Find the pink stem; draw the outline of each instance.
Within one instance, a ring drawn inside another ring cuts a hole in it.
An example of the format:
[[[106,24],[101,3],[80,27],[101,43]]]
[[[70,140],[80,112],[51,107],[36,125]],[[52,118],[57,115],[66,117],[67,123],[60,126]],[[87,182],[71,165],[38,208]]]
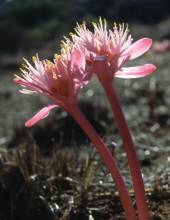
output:
[[[116,185],[119,192],[121,202],[125,211],[126,219],[129,220],[136,220],[136,217],[134,209],[132,205],[131,199],[125,185],[121,174],[114,158],[109,150],[105,145],[102,140],[84,115],[80,110],[77,105],[72,105],[69,109],[69,111],[74,118],[78,123],[87,135],[97,149],[102,159],[109,170]]]
[[[132,138],[125,118],[118,99],[113,84],[112,86],[112,81],[106,80],[104,80],[104,77],[98,77],[101,82],[107,95],[112,108],[113,114],[114,112],[115,117],[121,137],[123,141],[124,147],[127,154],[128,160],[129,165],[132,177],[135,194],[137,206],[138,210],[139,220],[149,220],[149,213],[147,205],[147,199],[145,193],[144,185],[141,173],[140,163],[139,162],[136,150],[134,146]]]

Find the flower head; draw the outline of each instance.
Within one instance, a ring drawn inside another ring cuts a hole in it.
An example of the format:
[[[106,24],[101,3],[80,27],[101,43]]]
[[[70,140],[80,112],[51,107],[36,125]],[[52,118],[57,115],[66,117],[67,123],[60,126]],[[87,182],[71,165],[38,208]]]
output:
[[[49,98],[53,101],[52,105],[47,106],[38,112],[33,118],[26,122],[26,126],[30,127],[38,121],[42,119],[47,116],[51,109],[56,107],[61,106],[66,109],[67,109],[70,103],[75,102],[77,96],[80,89],[88,82],[89,76],[88,72],[85,69],[85,58],[82,52],[78,50],[74,50],[70,53],[68,53],[63,56],[57,56],[53,62],[46,60],[40,61],[38,56],[33,58],[34,67],[26,59],[24,66],[21,70],[22,72],[22,76],[16,75],[14,81],[18,84],[24,88],[19,92],[31,94],[34,93],[38,93],[45,96]]]
[[[63,45],[74,45],[74,47],[81,48],[85,55],[86,59],[89,64],[95,64],[100,62],[100,68],[94,68],[95,74],[100,74],[101,65],[104,64],[105,67],[107,67],[107,72],[110,73],[116,77],[125,78],[131,78],[142,77],[147,75],[153,72],[157,68],[151,64],[147,64],[142,66],[126,68],[123,68],[123,65],[128,61],[136,58],[148,51],[152,44],[152,40],[148,38],[143,38],[139,40],[134,43],[131,35],[129,35],[127,26],[123,25],[118,26],[114,23],[113,29],[108,29],[106,20],[102,20],[100,17],[99,24],[93,23],[93,32],[87,28],[85,22],[81,25],[77,24],[77,26],[75,29],[75,34],[71,34],[71,41],[67,38]]]

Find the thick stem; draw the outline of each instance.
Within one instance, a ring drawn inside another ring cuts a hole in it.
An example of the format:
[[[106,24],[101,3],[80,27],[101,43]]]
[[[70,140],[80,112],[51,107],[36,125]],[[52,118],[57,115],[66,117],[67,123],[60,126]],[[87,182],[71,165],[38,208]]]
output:
[[[134,209],[132,205],[131,199],[129,195],[128,191],[125,185],[121,174],[114,158],[109,150],[105,145],[97,133],[88,121],[86,117],[84,115],[80,110],[77,105],[72,105],[69,109],[69,111],[74,118],[78,123],[87,135],[97,149],[103,161],[109,170],[119,192],[120,199],[124,208],[126,217],[127,220],[136,220],[136,217]]]
[[[145,193],[144,185],[141,172],[140,165],[135,147],[134,146],[132,138],[125,118],[120,104],[118,99],[113,84],[112,86],[112,81],[107,80],[107,81],[100,77],[99,79],[101,82],[108,98],[114,114],[123,143],[126,153],[127,153],[128,161],[132,177],[136,200],[138,210],[139,220],[149,220],[149,213],[147,205],[147,199]]]

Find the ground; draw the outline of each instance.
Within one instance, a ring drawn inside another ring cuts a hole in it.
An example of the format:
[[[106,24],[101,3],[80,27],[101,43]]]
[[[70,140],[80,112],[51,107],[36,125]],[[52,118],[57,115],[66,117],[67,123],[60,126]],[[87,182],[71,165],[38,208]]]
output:
[[[39,219],[54,220],[52,219],[87,220],[108,220],[110,219],[121,220],[125,219],[121,204],[120,203],[118,194],[111,177],[94,148],[79,127],[67,113],[61,110],[57,110],[51,113],[48,117],[31,129],[24,128],[24,121],[30,117],[38,110],[50,101],[38,96],[24,95],[18,93],[18,87],[12,83],[13,74],[18,72],[18,70],[6,70],[0,71],[0,104],[1,108],[0,123],[0,220]],[[144,79],[126,80],[115,80],[115,85],[134,139],[141,166],[152,220],[170,220],[170,169],[169,165],[170,161],[170,138],[169,134],[170,126],[170,89],[169,85],[170,63],[170,53],[157,54],[152,51],[147,54],[133,63],[132,65],[148,63],[153,63],[158,66],[158,70],[151,76]],[[132,189],[130,177],[126,158],[114,119],[104,93],[95,78],[81,93],[79,99],[79,105],[104,140],[108,145],[113,154],[117,159],[125,178],[126,183],[129,189],[135,205],[134,193]]]

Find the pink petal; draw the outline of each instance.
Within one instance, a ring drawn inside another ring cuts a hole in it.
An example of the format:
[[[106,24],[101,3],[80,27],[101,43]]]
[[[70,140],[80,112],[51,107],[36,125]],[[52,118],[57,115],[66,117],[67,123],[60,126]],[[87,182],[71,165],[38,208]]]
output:
[[[77,66],[78,68],[82,68],[84,71],[85,67],[85,57],[83,53],[79,50],[75,50],[77,49],[73,50],[71,58],[71,66],[74,67],[72,66]]]
[[[129,60],[135,59],[136,58],[142,55],[149,50],[152,44],[152,39],[148,38],[143,38],[139,40],[132,44],[129,48],[124,51],[122,55],[126,55],[129,56]]]
[[[119,71],[115,73],[115,77],[120,78],[135,78],[144,77],[150,74],[156,70],[156,66],[155,66],[152,64],[146,64],[144,65],[135,67],[131,67],[123,68]]]
[[[58,105],[50,105],[48,106],[47,106],[43,108],[30,119],[29,120],[25,122],[25,126],[27,127],[31,127],[39,121],[47,117],[50,111],[54,108],[58,107]]]

